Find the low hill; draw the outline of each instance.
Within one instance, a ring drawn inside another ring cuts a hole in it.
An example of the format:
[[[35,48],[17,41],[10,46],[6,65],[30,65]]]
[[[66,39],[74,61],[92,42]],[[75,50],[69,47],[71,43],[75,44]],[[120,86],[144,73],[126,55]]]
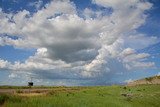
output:
[[[150,84],[160,84],[160,74],[159,76],[147,77],[143,79],[132,81],[134,82],[130,82],[126,85],[131,86],[139,85]]]

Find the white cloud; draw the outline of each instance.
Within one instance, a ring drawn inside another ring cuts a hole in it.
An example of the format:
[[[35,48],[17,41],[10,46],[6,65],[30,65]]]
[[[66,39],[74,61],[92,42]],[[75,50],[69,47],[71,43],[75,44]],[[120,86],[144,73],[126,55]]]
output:
[[[9,76],[9,78],[16,78],[18,76],[14,73],[11,73]]]
[[[133,81],[135,80],[129,79],[124,81],[126,83],[134,82]]]
[[[125,57],[131,55],[135,53],[135,50],[130,48],[127,48],[123,50],[120,55],[122,56],[120,57]]]
[[[45,7],[33,14],[33,16],[30,15],[29,11],[24,10],[19,12],[15,14],[11,13],[7,14],[0,10],[0,35],[1,33],[0,41],[0,45],[11,45],[15,47],[26,48],[36,48],[37,52],[32,56],[31,56],[24,62],[16,62],[11,64],[9,61],[0,60],[0,68],[7,68],[12,71],[20,71],[31,72],[36,74],[39,69],[39,75],[43,75],[41,73],[42,70],[46,74],[48,73],[47,77],[51,75],[52,73],[64,78],[66,77],[77,78],[99,77],[108,75],[119,71],[119,69],[124,70],[132,70],[154,66],[154,62],[147,62],[146,60],[150,55],[147,53],[137,53],[136,50],[145,48],[158,42],[158,38],[154,37],[149,37],[143,34],[136,32],[137,28],[145,23],[146,16],[143,11],[150,9],[152,5],[150,3],[137,0],[119,0],[121,1],[113,0],[94,0],[93,3],[107,7],[113,8],[112,14],[102,15],[103,11],[94,11],[91,9],[86,8],[83,13],[85,18],[80,17],[77,12],[74,4],[68,0],[54,0],[49,4],[45,5]],[[13,39],[9,37],[5,37],[4,34],[7,34],[11,36],[17,35],[18,39]],[[115,64],[117,64],[117,68],[115,68]]]
[[[104,30],[100,33],[100,39],[102,47],[99,51],[99,55],[91,62],[92,63],[86,64],[86,70],[83,72],[90,72],[91,75],[95,71],[97,75],[97,68],[98,70],[98,74],[104,72],[102,71],[109,72],[114,70],[107,65],[110,65],[107,60],[111,60],[110,58],[116,59],[114,58],[116,58],[121,59],[121,57],[119,58],[119,54],[122,51],[129,46],[133,47],[133,49],[144,48],[148,46],[157,42],[157,38],[151,37],[147,37],[141,34],[137,34],[133,36],[127,33],[133,32],[137,28],[142,25],[145,21],[146,16],[144,12],[144,11],[149,9],[153,5],[147,2],[141,2],[138,0],[129,1],[127,0],[123,0],[119,1],[115,0],[94,0],[93,3],[104,6],[105,7],[112,7],[114,11],[113,12],[111,16],[109,18],[108,23],[110,20],[110,23],[104,26],[103,27]],[[125,62],[122,58],[123,62],[124,64],[127,69],[136,69],[142,67],[150,67],[154,65],[154,63],[150,62],[147,63],[143,62],[135,61],[137,60],[144,59],[144,58],[149,56],[149,55],[145,53],[141,54],[136,54],[132,55],[134,57],[131,62],[128,61],[126,62],[130,64],[125,64],[124,62]],[[134,38],[135,39],[130,39],[130,37]],[[129,65],[132,65],[133,63],[133,66],[129,66]],[[149,40],[149,42],[145,41]],[[129,60],[129,57],[128,59],[125,60]],[[87,75],[91,76],[88,74],[87,74]]]
[[[4,69],[9,67],[10,66],[10,62],[0,59],[0,68]]]
[[[147,2],[143,2],[139,0],[92,0],[93,2],[93,3],[104,6],[105,7],[112,7],[114,9],[121,11],[121,10],[126,12],[127,11],[129,10],[123,10],[125,9],[136,8],[140,8],[138,9],[144,10],[148,9],[153,5]]]

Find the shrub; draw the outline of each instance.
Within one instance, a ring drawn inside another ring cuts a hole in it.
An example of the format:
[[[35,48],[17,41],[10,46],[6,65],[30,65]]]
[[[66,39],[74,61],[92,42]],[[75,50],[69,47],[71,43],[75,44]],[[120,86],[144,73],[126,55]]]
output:
[[[17,91],[16,89],[16,93],[23,93],[23,91],[18,89]]]
[[[9,99],[9,96],[5,94],[1,94],[0,97],[0,105],[2,105],[5,101]]]
[[[157,76],[158,79],[160,79],[160,76]]]
[[[147,77],[149,78],[145,78],[145,80],[150,82],[154,79],[151,77]]]
[[[6,101],[13,102],[21,102],[23,100],[18,96],[5,94],[1,94],[0,97],[0,105],[3,105]]]
[[[123,87],[123,89],[127,89],[127,87]]]

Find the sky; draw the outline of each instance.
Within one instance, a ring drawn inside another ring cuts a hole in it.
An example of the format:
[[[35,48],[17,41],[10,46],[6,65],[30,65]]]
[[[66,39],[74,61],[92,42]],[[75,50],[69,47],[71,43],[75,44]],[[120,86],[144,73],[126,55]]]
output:
[[[53,85],[76,86],[110,85],[113,84],[124,84],[131,81],[155,75],[160,75],[160,12],[160,0],[0,0],[0,85],[26,85],[32,76],[35,85]]]

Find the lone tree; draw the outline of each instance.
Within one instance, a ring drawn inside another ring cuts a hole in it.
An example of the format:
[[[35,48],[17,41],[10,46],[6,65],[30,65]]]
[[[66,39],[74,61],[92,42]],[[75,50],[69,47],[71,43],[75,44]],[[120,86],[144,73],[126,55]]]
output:
[[[29,78],[31,79],[28,83],[29,88],[30,87],[33,86],[32,78],[34,77]]]

